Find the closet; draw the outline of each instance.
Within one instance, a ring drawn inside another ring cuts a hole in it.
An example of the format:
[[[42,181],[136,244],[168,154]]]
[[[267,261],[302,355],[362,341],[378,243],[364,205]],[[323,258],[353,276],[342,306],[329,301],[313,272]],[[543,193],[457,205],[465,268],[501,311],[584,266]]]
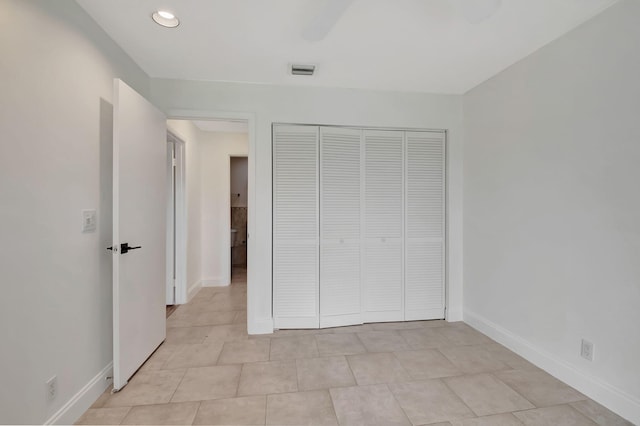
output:
[[[273,311],[275,328],[322,328],[374,322],[418,320],[444,318],[445,182],[445,132],[366,129],[349,127],[273,124]]]

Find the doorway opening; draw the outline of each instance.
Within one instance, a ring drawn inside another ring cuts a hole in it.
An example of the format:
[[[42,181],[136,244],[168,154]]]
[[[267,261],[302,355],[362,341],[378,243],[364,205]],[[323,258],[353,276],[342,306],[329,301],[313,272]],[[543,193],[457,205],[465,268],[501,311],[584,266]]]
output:
[[[251,211],[253,188],[251,177],[252,157],[249,152],[253,135],[249,130],[253,123],[253,116],[249,114],[223,114],[218,115],[186,116],[167,120],[167,127],[170,133],[183,141],[185,214],[182,220],[176,215],[176,228],[184,227],[186,241],[182,250],[185,257],[185,284],[183,288],[176,286],[176,304],[186,303],[198,294],[199,299],[216,290],[210,287],[225,287],[234,284],[248,285],[252,262],[250,238],[252,222]],[[246,310],[248,291],[239,291],[243,298],[241,311]],[[239,306],[240,300],[232,300]]]
[[[230,235],[231,254],[230,257],[230,268],[231,284],[242,281],[246,281],[247,255],[247,230],[248,208],[247,203],[248,181],[248,158],[244,156],[240,157],[230,156],[230,220],[231,224]]]

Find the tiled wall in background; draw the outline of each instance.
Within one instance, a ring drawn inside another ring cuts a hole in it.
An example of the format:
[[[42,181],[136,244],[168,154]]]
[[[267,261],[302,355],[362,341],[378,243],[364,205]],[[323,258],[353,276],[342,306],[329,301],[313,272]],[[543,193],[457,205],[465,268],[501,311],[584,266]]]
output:
[[[236,237],[236,241],[234,246],[232,249],[232,266],[242,266],[246,267],[247,261],[247,247],[246,243],[247,239],[247,207],[231,207],[231,227],[237,230]]]

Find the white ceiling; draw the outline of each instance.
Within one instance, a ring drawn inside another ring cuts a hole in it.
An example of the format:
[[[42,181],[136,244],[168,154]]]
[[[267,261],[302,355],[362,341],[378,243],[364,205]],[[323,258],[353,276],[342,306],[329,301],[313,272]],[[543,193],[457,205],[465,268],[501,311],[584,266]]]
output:
[[[477,24],[470,23],[456,6],[456,0],[354,0],[321,41],[309,42],[302,37],[303,32],[323,10],[327,0],[76,0],[98,23],[151,77],[199,80],[322,86],[443,93],[463,93],[599,13],[618,0],[503,0],[500,8],[489,18]],[[181,19],[180,27],[167,29],[154,24],[150,16],[157,9],[170,9]],[[311,77],[289,75],[288,66],[292,63],[317,63],[317,74]]]

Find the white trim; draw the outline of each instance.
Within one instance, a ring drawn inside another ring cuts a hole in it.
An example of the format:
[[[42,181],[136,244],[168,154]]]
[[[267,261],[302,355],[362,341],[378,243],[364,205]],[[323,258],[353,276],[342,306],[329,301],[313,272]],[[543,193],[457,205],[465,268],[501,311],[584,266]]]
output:
[[[447,309],[445,312],[445,317],[446,321],[450,322],[454,322],[463,321],[464,318],[463,311],[458,309]]]
[[[250,325],[248,323],[248,333],[253,335],[258,334],[272,334],[274,331],[274,323],[272,318],[257,318],[252,321]]]
[[[174,213],[176,199],[174,190],[175,186],[175,156],[176,144],[167,128],[167,172],[166,189],[167,193],[166,214],[166,256],[165,291],[166,305],[172,305],[176,304],[176,292],[174,288],[176,284],[174,279],[175,263],[176,244],[175,233],[176,235],[174,224],[177,224]]]
[[[479,315],[465,308],[464,313],[464,321],[481,332],[508,348],[537,366],[573,387],[587,396],[635,424],[640,424],[640,399],[582,370],[576,366],[540,348],[523,338]]]
[[[108,380],[105,378],[113,376],[113,363],[111,362],[105,367],[85,385],[72,397],[53,415],[44,423],[45,425],[58,424],[74,424],[82,415],[102,394],[112,383],[111,379]]]
[[[201,280],[200,283],[202,287],[219,287],[228,286],[230,285],[230,281],[225,277],[217,277],[213,278],[210,278]]]
[[[186,170],[185,137],[172,129],[167,128],[167,140],[174,142],[176,149],[175,153],[176,161],[176,195],[175,230],[176,234],[175,239],[176,249],[175,270],[176,276],[175,289],[175,305],[188,303],[190,288],[187,288],[187,223],[186,186]],[[171,225],[167,223],[167,229]]]
[[[187,302],[191,301],[192,299],[202,286],[202,282],[198,281],[190,286],[187,293]]]
[[[175,268],[176,280],[175,285],[176,289],[175,304],[183,304],[187,302],[187,225],[186,216],[187,218],[186,194],[186,161],[185,144],[184,139],[175,134],[174,132],[168,129],[167,132],[174,140],[176,148],[175,154],[176,160],[175,174],[176,178],[175,185],[176,208],[175,215],[176,224],[175,229],[176,234],[175,238],[176,250]]]
[[[256,261],[258,257],[256,244],[252,240],[256,235],[256,202],[256,114],[249,112],[213,111],[199,110],[169,109],[166,114],[169,119],[194,120],[199,119],[243,119],[248,121],[248,140],[249,144],[248,161],[248,187],[247,206],[248,210],[247,237],[247,295],[248,329],[249,334],[264,334],[273,332],[273,319],[266,320],[258,317],[260,310],[260,306],[267,299],[270,307],[272,302],[271,285],[264,285],[257,280]],[[264,331],[270,324],[270,331]],[[271,308],[268,315],[272,315]],[[192,295],[189,293],[189,300]]]

